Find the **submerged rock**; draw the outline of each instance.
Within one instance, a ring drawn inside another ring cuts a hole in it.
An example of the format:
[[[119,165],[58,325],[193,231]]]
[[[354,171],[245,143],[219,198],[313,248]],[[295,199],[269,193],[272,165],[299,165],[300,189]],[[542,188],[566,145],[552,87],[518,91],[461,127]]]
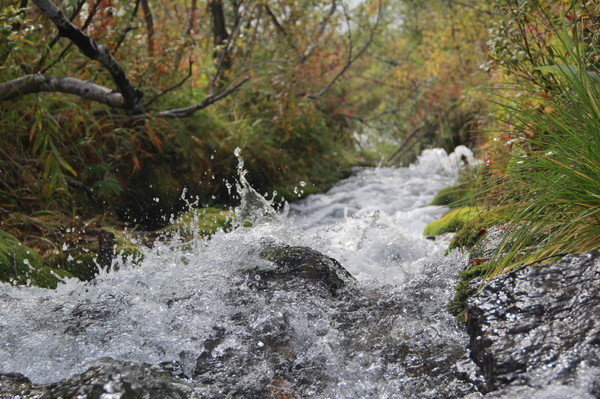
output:
[[[79,375],[52,384],[42,385],[34,384],[26,377],[18,373],[0,374],[0,399],[40,399],[69,398],[102,399],[182,399],[192,397],[192,388],[183,380],[172,375],[166,367],[120,362],[110,359],[103,359],[98,364]]]
[[[467,327],[470,338],[471,356],[481,369],[485,379],[485,389],[491,391],[503,389],[493,395],[500,397],[538,397],[532,394],[538,392],[540,397],[561,397],[560,392],[570,391],[573,397],[600,397],[600,250],[580,255],[569,255],[556,262],[521,268],[495,279],[467,303]],[[548,391],[550,385],[556,387],[555,391]]]

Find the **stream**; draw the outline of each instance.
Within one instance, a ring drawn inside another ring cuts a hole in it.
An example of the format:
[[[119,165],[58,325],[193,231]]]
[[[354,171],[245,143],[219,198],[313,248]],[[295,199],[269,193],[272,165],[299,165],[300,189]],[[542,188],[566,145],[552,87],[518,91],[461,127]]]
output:
[[[55,382],[83,372],[105,357],[134,363],[167,364],[192,386],[194,398],[216,397],[425,398],[463,397],[477,391],[468,377],[467,335],[446,309],[457,274],[467,261],[465,253],[455,251],[444,257],[449,238],[427,239],[421,234],[425,225],[444,214],[445,208],[428,205],[437,191],[454,183],[463,162],[476,162],[467,147],[458,147],[450,156],[440,149],[425,150],[413,166],[398,168],[371,168],[359,170],[324,194],[312,195],[277,213],[268,200],[252,189],[245,180],[242,160],[237,190],[242,200],[236,214],[253,223],[253,228],[240,227],[230,232],[218,232],[209,240],[160,242],[145,251],[143,262],[137,266],[122,264],[118,271],[104,272],[88,284],[73,279],[53,290],[0,284],[0,373],[20,372],[39,385]],[[340,262],[357,281],[336,294],[307,282],[281,284],[276,281],[259,281],[259,275],[248,270],[272,270],[273,263],[261,256],[261,248],[272,244],[310,247]]]

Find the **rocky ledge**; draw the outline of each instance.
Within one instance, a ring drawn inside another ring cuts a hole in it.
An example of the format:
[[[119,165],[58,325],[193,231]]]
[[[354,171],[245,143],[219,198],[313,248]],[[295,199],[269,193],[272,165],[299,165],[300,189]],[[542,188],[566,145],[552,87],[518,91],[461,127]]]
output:
[[[600,397],[600,251],[595,251],[579,255],[569,255],[556,262],[520,268],[495,279],[467,303],[467,327],[470,338],[471,357],[481,369],[485,382],[482,390],[490,392],[492,397],[554,397],[587,398]]]

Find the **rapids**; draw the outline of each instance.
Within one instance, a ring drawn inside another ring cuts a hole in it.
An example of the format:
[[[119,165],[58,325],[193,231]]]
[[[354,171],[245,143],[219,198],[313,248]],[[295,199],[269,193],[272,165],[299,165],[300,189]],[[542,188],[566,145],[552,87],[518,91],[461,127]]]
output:
[[[454,182],[462,164],[476,162],[467,147],[459,147],[450,155],[439,149],[425,150],[416,163],[405,168],[372,168],[360,170],[325,194],[311,195],[277,214],[268,202],[246,183],[241,161],[238,188],[242,201],[237,213],[253,220],[254,228],[239,227],[230,232],[218,232],[209,240],[162,242],[145,251],[141,266],[122,264],[117,272],[103,272],[89,284],[71,279],[53,291],[32,287],[0,286],[0,373],[19,372],[37,383],[49,383],[80,373],[102,358],[151,363],[172,362],[180,368],[180,374],[196,384],[197,397],[216,397],[257,391],[261,384],[273,386],[273,382],[285,379],[297,395],[321,397],[438,397],[461,396],[476,391],[456,365],[465,362],[467,335],[445,309],[458,271],[466,264],[466,254],[456,251],[444,258],[447,239],[427,240],[421,233],[426,224],[442,215],[445,209],[428,205],[436,192]],[[253,288],[243,270],[273,268],[272,264],[257,255],[264,241],[311,247],[337,260],[359,281],[352,290],[334,298],[308,289],[297,291],[274,288],[266,292]],[[279,348],[274,353],[264,349],[270,346]]]

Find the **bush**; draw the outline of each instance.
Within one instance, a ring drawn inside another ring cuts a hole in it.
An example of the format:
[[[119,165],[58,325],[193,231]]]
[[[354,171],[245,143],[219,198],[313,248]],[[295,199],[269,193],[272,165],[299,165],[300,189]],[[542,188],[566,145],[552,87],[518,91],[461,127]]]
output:
[[[511,226],[497,251],[498,262],[494,275],[519,265],[562,253],[577,253],[600,248],[600,75],[598,70],[588,65],[582,55],[582,43],[574,40],[561,31],[555,31],[562,44],[559,63],[538,68],[540,72],[554,76],[557,83],[540,93],[539,88],[526,87],[527,98],[505,99],[504,110],[512,115],[514,133],[512,139],[513,151],[490,167],[499,178],[487,181],[487,192],[493,194],[500,204],[507,205],[510,210]]]

